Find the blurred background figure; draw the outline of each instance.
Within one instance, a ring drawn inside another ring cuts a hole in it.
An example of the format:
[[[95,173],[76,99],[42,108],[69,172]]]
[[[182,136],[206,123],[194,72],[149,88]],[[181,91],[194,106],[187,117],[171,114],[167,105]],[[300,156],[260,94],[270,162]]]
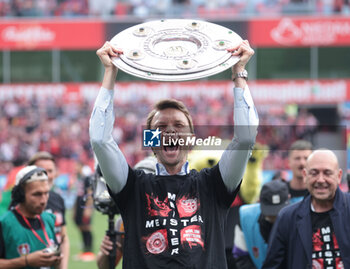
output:
[[[15,184],[16,176],[19,171],[25,166],[25,160],[24,160],[20,158],[20,159],[15,160],[13,163],[13,168],[12,168],[7,176],[7,179],[6,184],[2,189],[0,193],[0,216],[5,213],[8,209],[11,201],[11,195],[12,189]]]
[[[289,166],[292,172],[292,179],[287,183],[288,185],[289,192],[291,196],[291,203],[297,202],[303,199],[308,193],[303,177],[303,170],[305,167],[308,156],[312,153],[312,144],[305,140],[297,140],[290,146],[289,151],[288,160],[289,158]]]
[[[74,221],[78,227],[81,233],[82,243],[82,253],[78,254],[77,259],[84,261],[91,261],[95,260],[95,255],[93,252],[93,235],[91,231],[91,224],[93,212],[93,206],[91,180],[92,182],[93,173],[90,167],[78,161],[76,164],[77,174],[76,172],[77,182],[77,193],[76,200],[74,206],[73,213]]]
[[[233,255],[233,251],[235,232],[235,227],[239,222],[239,208],[244,204],[254,203],[257,201],[260,191],[262,180],[262,172],[263,162],[268,153],[268,149],[267,146],[256,143],[252,152],[252,154],[248,161],[247,167],[245,171],[239,193],[231,206],[227,215],[225,226],[225,245],[227,262],[228,268],[236,268],[235,261]],[[197,150],[195,149],[190,152],[188,159],[190,168],[195,169],[199,171],[204,168],[209,167],[214,167],[220,159],[222,151],[213,151]]]
[[[106,234],[100,246],[100,251],[97,257],[97,264],[99,269],[110,269],[109,260],[109,255],[113,248],[113,243]],[[115,229],[117,233],[116,240],[116,255],[115,266],[117,266],[122,258],[123,253],[124,239],[124,226],[121,216],[116,220]],[[149,156],[137,163],[134,167],[134,169],[138,169],[143,171],[146,173],[155,173],[157,160],[154,156]]]
[[[235,235],[235,228],[238,223],[239,225],[239,210],[242,205],[247,204],[256,203],[258,199],[261,187],[263,181],[262,177],[263,169],[263,164],[264,160],[268,154],[268,146],[256,143],[253,149],[252,154],[248,161],[246,170],[244,174],[242,183],[241,188],[236,198],[231,207],[227,216],[227,222],[225,227],[226,241],[226,251],[227,259],[232,262],[230,264],[235,264],[233,255]]]
[[[275,221],[280,210],[289,204],[289,194],[287,184],[283,181],[277,179],[264,184],[261,189],[259,203],[241,206],[239,210],[239,224],[235,226],[234,250],[233,250],[237,268],[248,269],[261,268],[266,256],[268,244],[269,236]]]

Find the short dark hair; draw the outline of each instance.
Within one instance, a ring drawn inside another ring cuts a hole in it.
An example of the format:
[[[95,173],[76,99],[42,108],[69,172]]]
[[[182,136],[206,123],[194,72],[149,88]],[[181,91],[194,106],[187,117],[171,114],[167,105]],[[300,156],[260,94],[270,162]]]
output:
[[[296,141],[292,143],[289,149],[290,151],[297,150],[311,150],[313,149],[313,145],[309,141],[305,140],[296,140]]]
[[[55,159],[51,153],[44,151],[40,151],[33,155],[28,162],[28,165],[35,165],[36,162],[42,160],[50,160],[54,162],[55,164]]]
[[[184,104],[183,102],[173,99],[165,99],[159,101],[154,105],[153,109],[148,115],[146,123],[148,129],[151,129],[151,123],[155,115],[158,111],[164,110],[168,108],[173,108],[178,110],[182,112],[186,117],[187,118],[190,129],[191,132],[194,133],[194,128],[192,119],[189,112],[187,108]]]

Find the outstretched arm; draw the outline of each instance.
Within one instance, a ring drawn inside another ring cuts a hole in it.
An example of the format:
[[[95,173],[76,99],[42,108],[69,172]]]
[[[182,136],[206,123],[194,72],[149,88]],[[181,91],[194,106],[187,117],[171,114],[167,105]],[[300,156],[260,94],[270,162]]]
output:
[[[112,135],[114,119],[113,107],[114,85],[116,76],[118,71],[112,62],[111,57],[117,57],[122,52],[117,49],[108,42],[106,42],[103,47],[98,50],[97,54],[101,61],[105,69],[102,85],[96,100],[90,120],[89,132],[91,144],[99,164],[104,177],[111,190],[116,193],[120,192],[126,184],[128,173],[128,165],[124,156],[116,143],[113,139]]]
[[[232,192],[237,186],[243,177],[246,165],[251,153],[252,148],[255,142],[259,120],[248,86],[245,79],[240,77],[236,77],[236,74],[243,71],[250,58],[254,55],[254,50],[250,47],[249,43],[246,39],[238,47],[231,50],[233,55],[237,56],[240,55],[240,60],[232,69],[235,84],[234,93],[234,138],[224,152],[219,162],[219,167],[222,178],[228,190]]]

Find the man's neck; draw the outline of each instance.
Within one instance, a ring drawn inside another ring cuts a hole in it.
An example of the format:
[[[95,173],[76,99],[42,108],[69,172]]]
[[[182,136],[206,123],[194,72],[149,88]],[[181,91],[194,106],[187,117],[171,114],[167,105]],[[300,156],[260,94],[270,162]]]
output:
[[[166,170],[169,174],[170,175],[175,175],[181,172],[181,171],[183,164],[182,162],[181,164],[179,164],[175,166],[171,166],[165,165],[163,164],[166,169]]]
[[[38,215],[37,214],[29,212],[21,202],[18,207],[19,212],[25,217],[28,218],[34,218]]]
[[[185,163],[179,164],[175,166],[173,166],[165,165],[161,163],[157,163],[157,170],[156,174],[159,175],[178,175],[176,174],[184,175],[188,173],[188,164],[186,161]]]
[[[291,181],[290,180],[290,185],[291,189],[296,190],[302,190],[306,189],[305,183],[304,182],[302,178],[300,179],[296,177],[293,177]]]
[[[182,170],[177,168],[178,167],[166,167],[166,169],[170,176],[171,175],[175,175],[177,174]]]
[[[327,212],[328,211],[332,209],[333,207],[334,198],[331,200],[329,200],[323,201],[312,198],[311,201],[314,211],[314,212],[319,213]]]

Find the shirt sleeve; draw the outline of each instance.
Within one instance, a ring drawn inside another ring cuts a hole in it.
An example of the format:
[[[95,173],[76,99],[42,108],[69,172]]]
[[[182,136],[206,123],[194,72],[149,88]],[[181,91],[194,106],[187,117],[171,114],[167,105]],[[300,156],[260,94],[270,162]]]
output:
[[[108,90],[102,87],[101,88],[94,105],[94,107],[90,119],[89,131],[91,144],[104,178],[111,190],[115,193],[120,192],[126,184],[128,173],[128,164],[123,154],[114,140],[112,136],[113,126],[115,118],[113,112],[113,102],[114,90]]]
[[[240,88],[234,88],[234,137],[229,145],[224,152],[219,162],[220,173],[225,184],[228,190],[232,191],[236,188],[243,177],[244,172],[253,147],[255,143],[259,121],[258,116],[248,85],[244,90]]]

